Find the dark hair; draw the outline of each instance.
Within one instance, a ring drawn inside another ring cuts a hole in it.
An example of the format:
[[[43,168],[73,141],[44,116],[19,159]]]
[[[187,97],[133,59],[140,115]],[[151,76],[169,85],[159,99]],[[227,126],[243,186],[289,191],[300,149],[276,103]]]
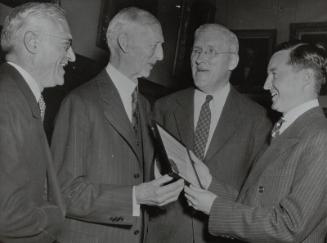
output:
[[[315,44],[297,41],[287,42],[280,44],[275,51],[290,50],[290,58],[288,62],[292,66],[297,69],[310,69],[314,71],[315,81],[315,89],[318,94],[322,85],[326,83],[327,75],[327,52],[325,47],[321,44],[317,43]]]

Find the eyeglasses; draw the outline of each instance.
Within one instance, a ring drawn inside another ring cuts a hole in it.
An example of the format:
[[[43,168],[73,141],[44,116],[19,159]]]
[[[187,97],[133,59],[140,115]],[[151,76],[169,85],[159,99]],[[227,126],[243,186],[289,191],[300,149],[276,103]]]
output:
[[[203,53],[210,59],[212,59],[220,55],[221,54],[236,54],[235,52],[225,51],[218,51],[214,48],[213,47],[209,47],[209,48],[202,50],[204,49],[198,48],[193,48],[191,53],[193,57],[194,56],[198,56],[202,54]]]
[[[55,35],[44,32],[38,32],[44,35],[48,36],[52,38],[58,39],[63,41],[64,45],[64,48],[66,52],[72,47],[72,40],[71,38],[67,38],[60,36]]]

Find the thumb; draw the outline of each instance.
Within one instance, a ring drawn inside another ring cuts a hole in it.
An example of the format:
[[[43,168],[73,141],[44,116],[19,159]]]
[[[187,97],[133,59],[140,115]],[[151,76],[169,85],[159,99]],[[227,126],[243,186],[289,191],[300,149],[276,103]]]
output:
[[[173,178],[166,174],[167,175],[161,176],[153,181],[154,182],[154,186],[155,185],[161,186],[161,185],[166,183],[172,180]]]

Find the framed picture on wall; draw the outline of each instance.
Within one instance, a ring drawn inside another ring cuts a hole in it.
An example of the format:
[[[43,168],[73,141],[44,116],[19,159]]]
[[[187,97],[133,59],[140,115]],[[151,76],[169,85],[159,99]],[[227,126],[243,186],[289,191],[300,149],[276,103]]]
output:
[[[327,22],[312,22],[310,23],[291,23],[290,26],[290,40],[302,40],[307,42],[316,43],[321,43],[325,45],[327,48]]]
[[[274,48],[276,40],[276,29],[257,29],[253,30],[232,30],[237,36],[239,40],[239,56],[240,58],[239,63],[235,70],[232,73],[231,79],[231,83],[241,92],[246,93],[262,93],[267,71],[266,71],[269,60]]]
[[[15,7],[22,4],[29,2],[51,2],[60,4],[60,0],[2,0],[1,3],[11,7]]]
[[[5,60],[5,56],[0,46],[0,64],[4,62]],[[0,24],[0,32],[1,34],[2,27]]]

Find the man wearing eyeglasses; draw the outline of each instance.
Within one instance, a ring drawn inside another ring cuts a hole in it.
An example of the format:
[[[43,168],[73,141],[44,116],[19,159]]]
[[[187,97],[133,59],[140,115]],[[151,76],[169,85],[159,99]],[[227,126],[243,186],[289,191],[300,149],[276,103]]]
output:
[[[65,213],[65,208],[52,162],[51,154],[43,128],[43,118],[45,110],[45,104],[41,94],[45,88],[64,84],[64,66],[76,59],[71,46],[71,33],[63,9],[56,5],[48,3],[29,3],[14,8],[10,14],[5,19],[1,35],[1,46],[6,55],[6,62],[0,66],[0,242],[7,243],[50,243],[55,242],[57,234],[62,224]]]
[[[191,65],[195,88],[189,88],[163,98],[156,103],[154,110],[157,121],[178,138],[199,157],[203,159],[215,178],[239,190],[254,159],[265,145],[271,126],[263,108],[239,93],[230,85],[229,80],[231,73],[237,65],[239,60],[238,51],[238,41],[236,35],[226,28],[217,24],[206,24],[201,26],[196,30],[191,57]],[[190,242],[200,243],[205,242],[227,242],[227,239],[210,236],[207,232],[206,225],[207,220],[205,214],[193,212],[186,203],[185,199],[182,194],[178,201],[160,210],[153,211],[150,217],[147,243],[154,243],[163,242],[167,243]]]

